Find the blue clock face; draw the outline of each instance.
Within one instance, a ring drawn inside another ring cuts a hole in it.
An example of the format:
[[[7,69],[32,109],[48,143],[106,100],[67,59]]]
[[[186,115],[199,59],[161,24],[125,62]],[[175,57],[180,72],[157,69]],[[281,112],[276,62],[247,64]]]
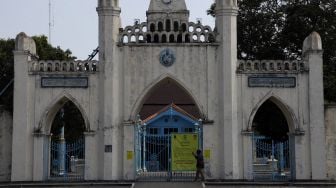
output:
[[[160,54],[160,63],[164,66],[169,67],[173,65],[176,59],[176,57],[174,51],[168,48],[167,48],[163,50],[162,50]]]

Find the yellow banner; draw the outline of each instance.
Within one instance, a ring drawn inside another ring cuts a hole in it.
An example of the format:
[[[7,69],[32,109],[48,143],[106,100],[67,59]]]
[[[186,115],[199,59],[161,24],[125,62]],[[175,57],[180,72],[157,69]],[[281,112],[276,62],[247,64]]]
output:
[[[195,153],[198,148],[198,135],[196,134],[173,134],[171,135],[172,151],[172,171],[195,171],[196,169],[196,160],[192,153],[193,152]]]

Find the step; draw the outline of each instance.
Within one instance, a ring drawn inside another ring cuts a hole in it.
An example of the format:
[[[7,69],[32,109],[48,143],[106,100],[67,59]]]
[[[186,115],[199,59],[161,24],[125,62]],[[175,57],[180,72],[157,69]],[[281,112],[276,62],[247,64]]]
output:
[[[0,183],[0,188],[42,188],[46,187],[59,188],[86,188],[90,187],[101,188],[108,188],[106,187],[113,188],[132,188],[134,187],[134,183],[122,182],[108,182],[100,181],[98,182],[20,182],[4,183]]]
[[[136,182],[134,188],[203,188],[203,184],[200,182]]]
[[[336,188],[336,182],[320,181],[314,181],[294,182],[253,182],[237,181],[229,182],[231,181],[226,181],[224,182],[205,182],[204,185],[207,188],[270,188],[268,187],[277,188],[288,188],[286,187],[293,188]]]

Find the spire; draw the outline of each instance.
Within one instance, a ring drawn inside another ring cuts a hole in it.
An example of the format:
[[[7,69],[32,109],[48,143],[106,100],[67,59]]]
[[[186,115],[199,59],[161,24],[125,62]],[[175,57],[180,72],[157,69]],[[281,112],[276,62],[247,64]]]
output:
[[[165,17],[169,17],[172,19],[178,19],[188,21],[189,17],[189,12],[186,5],[185,0],[151,0],[150,3],[147,13],[147,17],[148,21],[152,21],[157,20],[162,18],[162,14]]]
[[[151,12],[164,11],[162,12],[173,11],[186,11],[187,9],[186,5],[185,0],[151,0],[148,11]]]

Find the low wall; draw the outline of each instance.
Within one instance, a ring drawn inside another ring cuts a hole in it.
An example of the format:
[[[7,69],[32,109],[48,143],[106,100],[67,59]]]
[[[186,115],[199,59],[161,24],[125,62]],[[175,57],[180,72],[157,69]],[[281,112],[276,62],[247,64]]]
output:
[[[13,119],[11,113],[5,110],[4,110],[3,106],[0,105],[0,181],[10,181],[11,175],[11,167],[12,147],[12,131]]]
[[[336,180],[336,131],[336,104],[327,104],[325,107],[325,116],[326,136],[326,140],[327,158],[327,176],[329,179]]]

